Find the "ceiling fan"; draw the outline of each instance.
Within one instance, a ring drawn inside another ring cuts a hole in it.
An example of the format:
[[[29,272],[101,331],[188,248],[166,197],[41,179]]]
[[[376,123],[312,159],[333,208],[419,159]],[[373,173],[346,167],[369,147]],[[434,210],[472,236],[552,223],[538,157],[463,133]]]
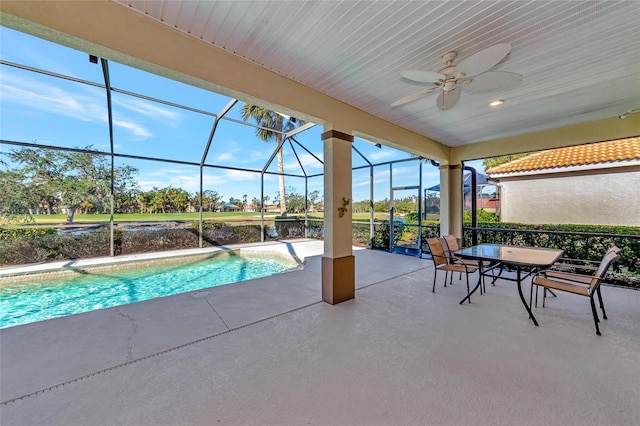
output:
[[[417,100],[436,91],[441,91],[436,100],[437,107],[444,111],[453,107],[460,98],[462,85],[477,90],[490,90],[517,86],[522,81],[522,75],[516,73],[499,71],[488,71],[504,59],[511,50],[511,45],[507,43],[500,43],[482,50],[464,59],[456,65],[452,64],[457,56],[456,52],[449,52],[442,56],[442,60],[447,66],[437,72],[417,70],[408,70],[401,73],[402,77],[420,83],[431,83],[431,86],[393,102],[390,107],[397,107]]]

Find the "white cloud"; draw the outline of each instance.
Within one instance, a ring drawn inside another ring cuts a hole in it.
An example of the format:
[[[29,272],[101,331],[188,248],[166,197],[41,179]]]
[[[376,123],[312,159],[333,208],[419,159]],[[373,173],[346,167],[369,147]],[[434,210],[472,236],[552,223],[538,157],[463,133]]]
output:
[[[237,170],[227,170],[224,176],[230,180],[239,181],[253,181],[260,182],[260,174],[255,172],[248,172]]]
[[[382,160],[398,157],[398,154],[390,151],[377,151],[365,156],[371,161],[376,162]]]
[[[150,118],[175,126],[184,116],[177,111],[171,110],[156,103],[136,98],[129,98],[128,96],[125,98],[114,98],[114,106],[120,106]]]
[[[128,130],[133,134],[140,137],[145,138],[151,137],[153,134],[148,130],[142,126],[132,122],[114,119],[113,122],[114,125]]]
[[[108,119],[107,106],[95,101],[104,97],[94,88],[86,88],[87,95],[79,92],[72,92],[40,81],[32,78],[22,76],[9,72],[2,72],[0,76],[0,83],[2,87],[2,101],[6,104],[12,103],[26,107],[32,110],[39,110],[51,114],[62,116],[81,121],[99,123],[106,123]],[[143,127],[128,120],[122,119],[114,120],[113,124],[129,131],[135,136],[147,138],[152,135],[150,131]]]
[[[300,162],[304,168],[307,172],[311,169],[316,169],[323,170],[323,163],[320,162],[310,154],[306,153],[306,154],[299,155]],[[300,171],[300,165],[294,156],[293,160],[284,164],[284,171],[291,170]],[[322,154],[315,154],[318,158],[322,158]]]
[[[232,153],[228,152],[226,153],[224,153],[218,156],[216,159],[221,162],[229,162],[233,160],[234,159],[234,155]]]
[[[153,187],[162,188],[170,186],[181,188],[192,193],[200,190],[200,182],[199,173],[188,174],[183,170],[161,170],[146,173],[141,172],[139,176],[138,181],[140,188],[145,191],[151,190]],[[216,189],[222,185],[227,184],[227,180],[220,176],[210,175],[203,175],[203,187],[206,189],[211,188]]]

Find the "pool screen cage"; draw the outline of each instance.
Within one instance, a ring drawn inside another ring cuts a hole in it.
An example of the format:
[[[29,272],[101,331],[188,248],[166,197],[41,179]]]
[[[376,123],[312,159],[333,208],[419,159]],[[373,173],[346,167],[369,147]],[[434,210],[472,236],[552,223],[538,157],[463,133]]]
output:
[[[51,144],[1,139],[0,143],[6,146],[89,154],[106,158],[110,166],[111,176],[108,196],[110,217],[109,224],[109,256],[116,255],[114,248],[114,193],[118,190],[114,188],[116,159],[148,160],[167,164],[193,166],[199,168],[199,201],[196,207],[199,212],[198,246],[203,248],[203,195],[205,188],[204,178],[205,170],[213,169],[252,173],[260,176],[260,227],[261,241],[265,241],[265,175],[280,175],[304,179],[304,237],[308,237],[309,213],[309,179],[322,177],[323,173],[310,173],[301,159],[301,154],[323,166],[323,160],[299,141],[299,136],[304,132],[314,128],[316,124],[308,122],[291,129],[281,131],[234,118],[226,115],[240,102],[236,99],[230,99],[226,105],[217,112],[208,111],[113,87],[111,81],[108,60],[90,55],[90,62],[100,64],[104,83],[91,81],[1,59],[0,63],[5,67],[56,78],[103,90],[106,102],[106,117],[108,124],[109,150],[96,150],[62,146]],[[204,115],[214,119],[208,135],[203,136],[203,152],[199,161],[187,161],[157,156],[138,155],[119,151],[114,134],[113,94],[123,95],[128,97]],[[261,169],[244,168],[221,164],[215,164],[208,160],[209,154],[214,147],[218,128],[223,123],[233,123],[239,126],[248,126],[256,130],[261,129],[281,136]],[[369,171],[369,247],[374,248],[374,173],[377,168],[388,169],[389,194],[393,204],[393,193],[406,190],[413,191],[417,196],[418,221],[417,228],[417,235],[422,236],[422,223],[423,213],[422,196],[423,164],[428,160],[417,157],[413,157],[384,162],[375,162],[352,144],[354,154],[363,161],[363,165],[353,167],[354,171],[362,169]],[[292,173],[276,172],[269,169],[277,155],[286,146],[291,151],[302,173]],[[394,186],[394,165],[408,162],[417,163],[418,167],[414,180],[415,184],[408,186]],[[390,226],[389,250],[394,248],[394,226]],[[399,220],[394,214],[393,205],[390,205],[389,224]],[[37,225],[20,225],[13,228],[37,227]],[[417,239],[417,251],[421,250],[420,238]],[[379,148],[380,144],[364,141]],[[71,228],[75,225],[70,224],[64,227]],[[385,177],[388,171],[384,170]]]

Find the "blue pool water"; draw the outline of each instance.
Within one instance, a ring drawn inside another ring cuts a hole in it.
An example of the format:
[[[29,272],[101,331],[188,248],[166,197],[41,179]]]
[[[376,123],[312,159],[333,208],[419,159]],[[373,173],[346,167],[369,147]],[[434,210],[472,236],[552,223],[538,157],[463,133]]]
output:
[[[102,270],[93,272],[89,269],[79,270],[75,275],[48,279],[38,278],[31,281],[24,281],[8,284],[3,284],[0,288],[0,328],[18,325],[141,301],[175,294],[278,274],[296,266],[295,262],[277,258],[233,256],[194,260],[184,259],[179,263],[166,264],[116,270]]]

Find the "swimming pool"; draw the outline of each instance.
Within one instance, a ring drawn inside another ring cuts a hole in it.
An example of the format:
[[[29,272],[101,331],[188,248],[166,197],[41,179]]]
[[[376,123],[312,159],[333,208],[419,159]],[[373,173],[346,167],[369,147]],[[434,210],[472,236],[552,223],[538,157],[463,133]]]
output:
[[[175,294],[278,274],[299,266],[293,259],[279,256],[225,254],[204,258],[200,256],[168,260],[152,263],[119,265],[95,268],[90,267],[73,269],[62,276],[50,273],[19,277],[18,281],[3,280],[0,286],[0,328],[4,328],[84,312],[112,307]]]

